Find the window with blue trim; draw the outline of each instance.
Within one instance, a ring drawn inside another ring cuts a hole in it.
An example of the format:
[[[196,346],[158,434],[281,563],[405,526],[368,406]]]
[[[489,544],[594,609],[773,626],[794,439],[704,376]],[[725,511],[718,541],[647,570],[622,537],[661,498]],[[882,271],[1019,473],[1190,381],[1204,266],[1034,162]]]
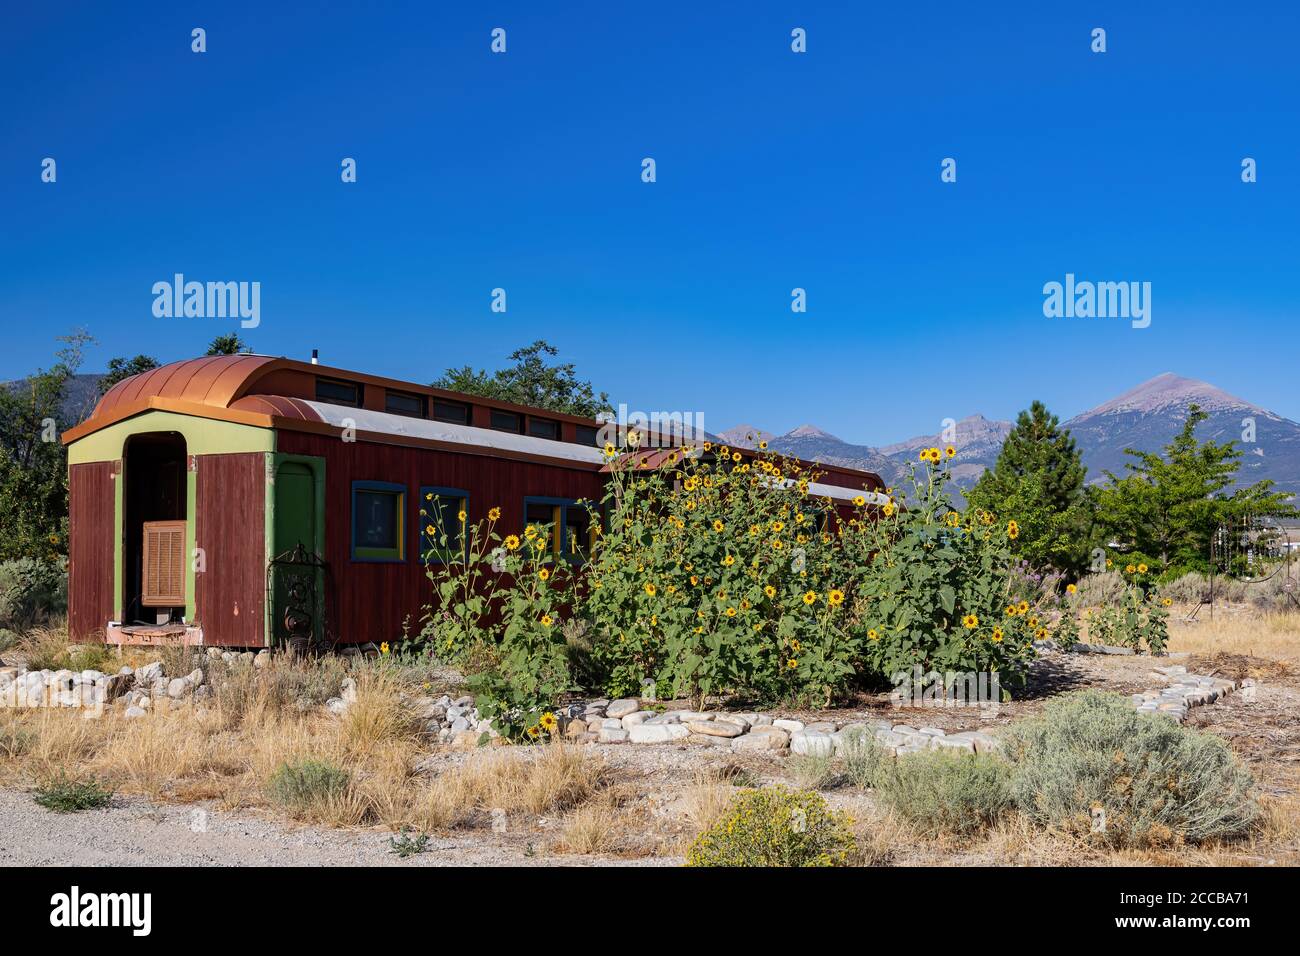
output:
[[[600,528],[600,511],[594,503],[570,499],[530,497],[524,500],[525,532],[530,541],[544,534],[551,555],[574,561],[584,560],[595,545]]]
[[[370,562],[400,562],[405,560],[405,529],[406,485],[372,481],[353,481],[352,486],[352,523],[351,556],[353,561]]]
[[[466,553],[466,541],[465,530],[468,517],[468,492],[461,489],[431,486],[421,486],[420,491],[419,509],[420,527],[420,558],[425,563],[446,562],[456,557],[464,557]]]

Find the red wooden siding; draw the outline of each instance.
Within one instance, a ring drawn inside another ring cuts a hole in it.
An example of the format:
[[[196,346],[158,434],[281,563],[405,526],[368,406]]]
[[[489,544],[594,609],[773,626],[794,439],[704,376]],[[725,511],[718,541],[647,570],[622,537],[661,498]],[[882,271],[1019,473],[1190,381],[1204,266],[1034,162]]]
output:
[[[198,455],[197,464],[195,545],[203,551],[205,570],[195,575],[195,605],[197,621],[202,626],[205,644],[224,646],[261,646],[265,643],[264,614],[266,581],[265,528],[266,461],[264,453]]]
[[[484,520],[490,507],[502,508],[497,528],[502,535],[522,531],[524,497],[544,497],[601,500],[604,486],[603,476],[597,472],[451,452],[366,442],[344,442],[338,438],[281,430],[276,438],[278,451],[323,457],[326,462],[326,555],[335,591],[329,626],[333,639],[346,643],[392,640],[401,636],[404,621],[409,617],[412,632],[418,631],[421,611],[430,596],[430,586],[418,554],[419,488],[425,486],[460,488],[469,493],[468,521]],[[351,561],[351,485],[354,480],[399,483],[407,487],[406,524],[407,557],[403,563],[371,563]]]
[[[69,476],[69,597],[68,620],[69,634],[72,640],[104,640],[106,624],[115,614],[114,585],[114,563],[115,485],[112,461],[71,465]]]

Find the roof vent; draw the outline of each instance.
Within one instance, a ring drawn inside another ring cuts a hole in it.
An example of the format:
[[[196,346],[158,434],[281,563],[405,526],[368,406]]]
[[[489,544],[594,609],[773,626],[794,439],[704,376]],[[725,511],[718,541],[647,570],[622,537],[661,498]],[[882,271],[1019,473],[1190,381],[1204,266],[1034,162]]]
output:
[[[313,348],[311,355],[311,364],[316,365],[318,364],[318,349]]]

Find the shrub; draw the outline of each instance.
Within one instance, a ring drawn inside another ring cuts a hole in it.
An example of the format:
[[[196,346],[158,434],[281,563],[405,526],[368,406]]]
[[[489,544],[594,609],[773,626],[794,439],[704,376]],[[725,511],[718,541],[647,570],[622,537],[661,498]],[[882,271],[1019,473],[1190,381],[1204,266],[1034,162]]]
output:
[[[110,806],[113,790],[103,787],[96,779],[78,780],[71,779],[61,771],[58,776],[36,789],[34,793],[34,799],[37,804],[56,813],[70,813]]]
[[[345,792],[350,782],[350,776],[346,771],[326,761],[315,759],[306,759],[297,762],[280,764],[272,774],[268,783],[268,795],[272,801],[293,812],[300,812],[340,796]]]
[[[854,728],[843,733],[841,754],[847,774],[856,786],[863,789],[871,789],[876,787],[882,770],[890,766],[894,758],[874,741],[870,733],[860,728]]]
[[[1146,846],[1200,841],[1237,835],[1247,830],[1258,816],[1252,777],[1220,739],[1182,726],[1160,715],[1137,715],[1128,699],[1092,690],[1069,694],[1048,704],[1041,715],[1015,724],[1007,742],[1014,764],[1010,793],[1021,811],[1036,822],[1119,846]]]
[[[990,826],[1011,807],[1010,784],[1010,766],[1003,760],[992,755],[936,750],[901,756],[890,765],[882,767],[877,776],[877,793],[884,802],[915,827],[928,834],[970,834]]]
[[[68,650],[68,639],[65,631],[49,628],[39,627],[29,633],[20,645],[27,658],[27,669],[32,670],[57,670],[69,667],[71,662]]]
[[[20,634],[31,627],[47,623],[52,619],[65,613],[67,608],[67,569],[61,561],[47,561],[29,557],[24,557],[0,562],[0,629]]]
[[[855,839],[848,828],[850,822],[845,814],[830,810],[821,795],[805,791],[791,791],[779,786],[744,792],[734,800],[728,812],[697,837],[687,851],[687,865],[694,867],[718,867],[725,866],[826,867],[847,865],[856,850]]]
[[[0,725],[0,759],[14,759],[23,756],[31,751],[37,741],[37,735],[24,727],[16,720],[10,719]]]
[[[1109,606],[1118,603],[1125,590],[1125,583],[1121,574],[1113,569],[1083,576],[1077,583],[1077,603],[1079,607],[1090,608]]]
[[[801,755],[796,754],[789,757],[786,763],[786,770],[798,788],[802,790],[818,790],[825,789],[836,781],[836,776],[830,755],[811,754]]]

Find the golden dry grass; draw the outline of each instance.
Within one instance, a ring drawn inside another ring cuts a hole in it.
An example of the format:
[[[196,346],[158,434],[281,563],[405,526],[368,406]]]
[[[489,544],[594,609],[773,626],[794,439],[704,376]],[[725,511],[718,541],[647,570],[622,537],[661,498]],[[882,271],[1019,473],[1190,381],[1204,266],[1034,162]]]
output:
[[[1185,623],[1186,613],[1171,615],[1169,651],[1209,655],[1217,653],[1249,655],[1255,657],[1294,661],[1300,660],[1300,612],[1257,614],[1219,610],[1210,618],[1208,608],[1202,608],[1196,624]]]

